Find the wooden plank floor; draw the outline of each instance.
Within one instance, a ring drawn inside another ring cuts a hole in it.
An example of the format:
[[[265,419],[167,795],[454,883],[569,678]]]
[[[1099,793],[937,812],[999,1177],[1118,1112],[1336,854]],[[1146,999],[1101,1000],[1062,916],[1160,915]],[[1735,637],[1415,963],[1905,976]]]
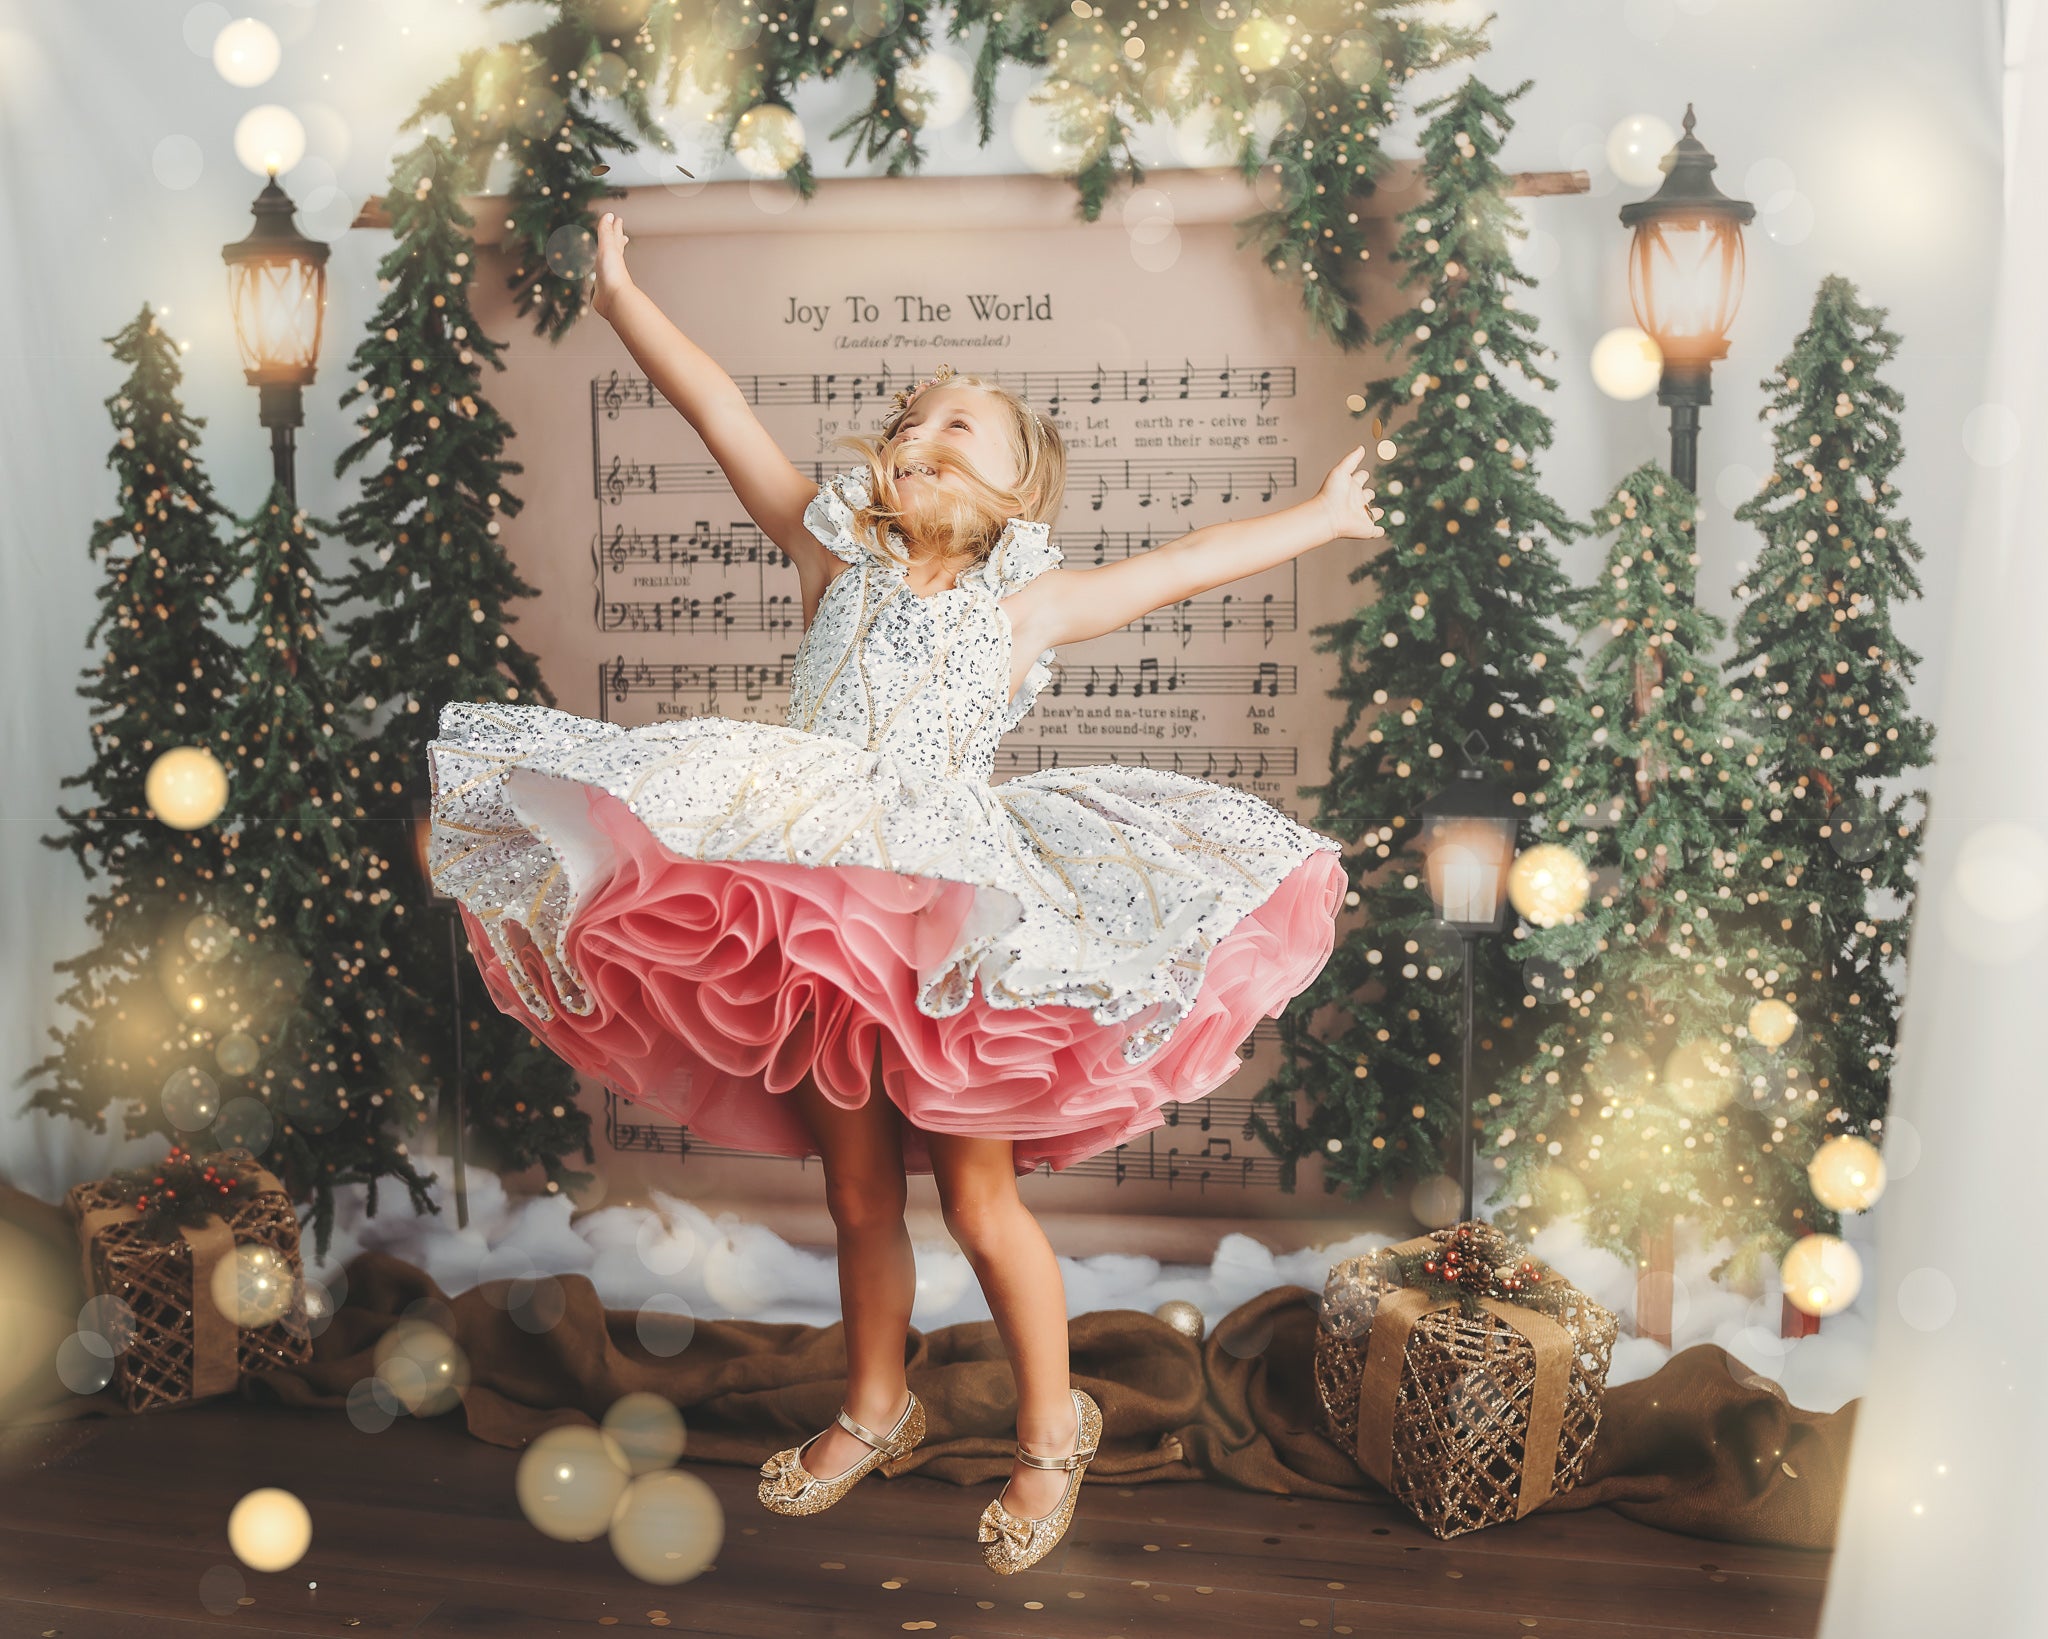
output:
[[[726,1507],[726,1537],[714,1565],[691,1583],[656,1588],[625,1572],[604,1541],[573,1545],[541,1537],[521,1516],[512,1490],[517,1454],[470,1438],[454,1416],[362,1434],[343,1416],[219,1402],[154,1416],[24,1428],[0,1438],[0,1636],[125,1639],[352,1633],[558,1635],[612,1627],[782,1639],[867,1639],[909,1631],[946,1639],[1218,1639],[1243,1633],[1368,1635],[1372,1639],[1666,1639],[1729,1635],[1800,1639],[1817,1631],[1827,1555],[1708,1542],[1629,1523],[1605,1509],[1531,1519],[1440,1544],[1390,1504],[1330,1503],[1261,1495],[1218,1484],[1085,1485],[1074,1524],[1058,1548],[1034,1569],[1006,1579],[987,1572],[972,1535],[997,1482],[966,1488],[920,1477],[866,1480],[825,1515],[785,1520],[758,1507],[751,1468],[688,1462]],[[241,1494],[267,1484],[293,1490],[313,1515],[313,1547],[289,1573],[244,1571],[227,1548],[226,1517]]]

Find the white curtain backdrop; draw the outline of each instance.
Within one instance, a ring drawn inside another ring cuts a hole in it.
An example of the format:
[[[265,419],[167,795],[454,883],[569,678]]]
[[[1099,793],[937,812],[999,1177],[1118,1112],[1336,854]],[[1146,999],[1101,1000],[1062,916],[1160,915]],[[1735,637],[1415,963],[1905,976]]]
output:
[[[1894,1112],[1918,1129],[1923,1155],[1909,1177],[1888,1189],[1879,1218],[1875,1356],[1850,1470],[1850,1489],[1824,1616],[1823,1639],[1917,1639],[1936,1634],[2002,1639],[2041,1632],[2048,1606],[2048,1556],[2041,1553],[2042,1473],[2048,1462],[2048,1404],[2041,1365],[2048,1354],[2048,1308],[2039,1289],[2043,1116],[2048,1094],[2040,1005],[2048,980],[2048,732],[2041,701],[2042,613],[2048,606],[2048,532],[2034,489],[2048,462],[2048,334],[2040,276],[2048,250],[2048,32],[2035,27],[2015,35],[2018,118],[2012,128],[2010,203],[1983,432],[2008,459],[1984,471],[1956,546],[1961,561]]]

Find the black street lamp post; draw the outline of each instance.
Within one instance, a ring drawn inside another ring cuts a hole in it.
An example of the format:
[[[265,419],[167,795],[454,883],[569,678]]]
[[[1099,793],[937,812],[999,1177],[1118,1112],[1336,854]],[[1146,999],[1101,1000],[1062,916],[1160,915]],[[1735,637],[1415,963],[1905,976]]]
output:
[[[1716,159],[1693,135],[1695,116],[1688,104],[1680,140],[1660,163],[1667,177],[1654,196],[1622,207],[1619,218],[1633,233],[1630,262],[1630,298],[1639,326],[1656,341],[1664,361],[1657,400],[1671,409],[1672,474],[1696,494],[1700,409],[1711,401],[1710,373],[1713,362],[1728,355],[1727,332],[1742,297],[1745,263],[1742,227],[1755,217],[1755,205],[1723,195],[1712,179]]]
[[[1473,1217],[1474,1197],[1472,1069],[1473,1065],[1476,955],[1479,938],[1502,931],[1506,921],[1508,872],[1514,857],[1520,816],[1508,786],[1486,777],[1482,769],[1467,766],[1454,783],[1429,799],[1422,808],[1420,841],[1428,887],[1437,919],[1462,936],[1463,1030],[1459,1164],[1463,1221]]]
[[[294,204],[272,174],[252,206],[256,224],[246,239],[223,246],[235,332],[248,383],[260,387],[260,422],[271,429],[275,480],[295,502],[294,430],[303,423],[302,396],[315,377],[326,297],[326,265],[330,246],[301,236],[293,225]]]

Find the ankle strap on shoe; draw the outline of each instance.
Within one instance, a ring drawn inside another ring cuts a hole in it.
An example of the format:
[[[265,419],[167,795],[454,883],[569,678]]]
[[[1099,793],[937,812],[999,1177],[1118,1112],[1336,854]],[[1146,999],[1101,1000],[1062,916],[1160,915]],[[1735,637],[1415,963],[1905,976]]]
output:
[[[1016,1450],[1015,1460],[1028,1466],[1044,1469],[1076,1469],[1092,1459],[1095,1453],[1095,1447],[1083,1447],[1067,1457],[1059,1458],[1042,1457],[1027,1452],[1019,1445]]]
[[[842,1406],[837,1416],[838,1424],[871,1447],[880,1450],[887,1449],[890,1443],[890,1437],[877,1434],[852,1418]],[[909,1408],[907,1404],[903,1417],[907,1417]],[[901,1426],[902,1416],[897,1425]]]

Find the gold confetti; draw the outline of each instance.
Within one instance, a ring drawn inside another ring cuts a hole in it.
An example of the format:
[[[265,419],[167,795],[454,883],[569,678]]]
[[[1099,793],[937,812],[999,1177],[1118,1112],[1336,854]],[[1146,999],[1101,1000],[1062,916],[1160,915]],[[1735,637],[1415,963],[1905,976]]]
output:
[[[1372,423],[1372,434],[1375,441],[1379,441],[1383,437],[1384,429],[1381,417],[1375,416]]]
[[[977,1601],[977,1608],[984,1610],[989,1610],[994,1608],[994,1603],[991,1601]]]
[[[1040,1610],[1044,1609],[1042,1601],[1025,1601],[1024,1608],[1030,1610]]]
[[[1797,1471],[1787,1462],[1781,1461],[1781,1470],[1790,1478],[1795,1479],[1799,1478]]]
[[[1143,1545],[1143,1551],[1150,1552],[1156,1552],[1160,1551],[1160,1545],[1150,1543]]]
[[[904,1585],[901,1579],[890,1579],[882,1582],[880,1586],[886,1589],[896,1589],[900,1588]]]
[[[678,163],[677,167],[685,176],[694,180],[694,174]]]
[[[1459,1570],[1450,1570],[1446,1572],[1447,1577],[1453,1579],[1462,1579],[1464,1573]]]
[[[592,175],[601,175],[608,174],[610,169],[609,165],[603,164],[597,164],[592,167]]]
[[[845,1562],[830,1561],[820,1562],[820,1569],[832,1570],[845,1569]]]

